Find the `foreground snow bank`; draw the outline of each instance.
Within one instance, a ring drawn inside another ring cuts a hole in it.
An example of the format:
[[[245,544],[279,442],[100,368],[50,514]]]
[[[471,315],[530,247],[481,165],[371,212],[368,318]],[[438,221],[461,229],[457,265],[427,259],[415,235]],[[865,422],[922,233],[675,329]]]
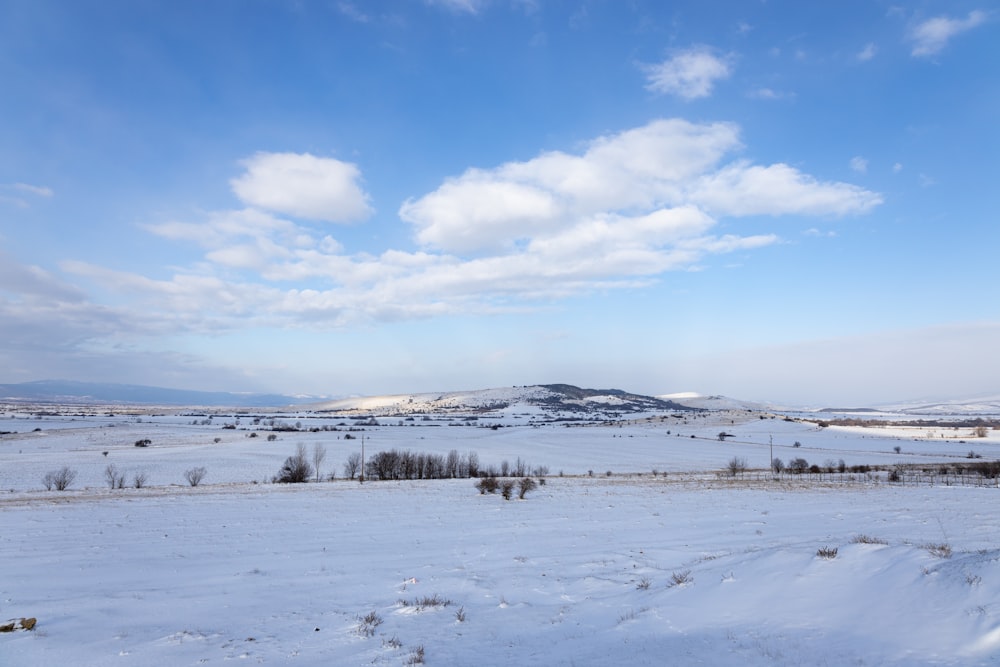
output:
[[[171,488],[109,494],[86,492],[0,500],[0,617],[38,617],[35,631],[0,635],[3,664],[148,665],[220,664],[239,657],[260,664],[332,665],[337,664],[544,665],[994,664],[1000,647],[1000,556],[996,489],[919,487],[747,489],[635,480],[554,478],[520,502],[477,493],[470,481],[432,482]]]

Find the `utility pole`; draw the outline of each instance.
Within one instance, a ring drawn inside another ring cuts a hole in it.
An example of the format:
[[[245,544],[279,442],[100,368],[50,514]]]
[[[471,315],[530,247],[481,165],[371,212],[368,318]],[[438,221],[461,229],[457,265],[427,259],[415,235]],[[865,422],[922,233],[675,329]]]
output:
[[[359,483],[363,484],[364,480],[365,468],[365,435],[366,434],[362,433],[361,454],[361,469],[359,479]]]
[[[773,445],[773,435],[769,435],[770,452],[769,467],[774,473],[774,468]]]

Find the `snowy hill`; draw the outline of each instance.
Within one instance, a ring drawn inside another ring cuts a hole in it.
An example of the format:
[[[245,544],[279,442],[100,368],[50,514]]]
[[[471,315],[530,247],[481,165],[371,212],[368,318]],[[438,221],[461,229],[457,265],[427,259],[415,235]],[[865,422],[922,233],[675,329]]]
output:
[[[1000,414],[1000,395],[992,395],[961,399],[930,401],[914,401],[879,407],[883,411],[917,415],[966,415],[970,416],[983,415],[995,415]]]
[[[688,408],[708,410],[748,410],[761,411],[773,409],[769,406],[762,404],[719,395],[704,396],[693,392],[684,392],[657,396],[660,399],[674,402]]]
[[[556,413],[593,414],[599,413],[630,414],[670,411],[681,411],[694,409],[679,403],[661,398],[634,394],[617,389],[586,389],[564,384],[549,384],[457,392],[410,394],[342,399],[309,406],[319,412],[330,412],[350,414],[368,414],[379,416],[417,414],[501,413],[515,411],[543,411]]]

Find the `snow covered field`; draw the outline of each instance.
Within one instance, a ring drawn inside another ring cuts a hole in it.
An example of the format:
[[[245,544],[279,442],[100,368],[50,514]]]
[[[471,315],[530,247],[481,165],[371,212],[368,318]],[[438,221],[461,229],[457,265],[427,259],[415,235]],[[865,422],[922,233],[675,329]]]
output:
[[[903,431],[830,427],[739,411],[660,418],[600,426],[540,425],[530,412],[509,411],[495,418],[381,423],[345,440],[346,431],[281,432],[273,442],[244,415],[237,430],[221,428],[235,419],[171,415],[34,417],[7,412],[1,425],[0,459],[0,620],[37,617],[36,630],[0,634],[0,665],[199,665],[239,660],[270,665],[610,665],[767,665],[1000,664],[1000,489],[989,486],[842,484],[812,479],[725,479],[715,475],[734,455],[746,458],[751,467],[766,468],[773,442],[775,457],[867,464],[962,462],[971,447],[988,460],[1000,458],[998,434],[965,442]],[[483,465],[517,458],[550,468],[546,482],[521,501],[479,494],[470,480],[387,482],[338,481],[295,485],[266,484],[299,443],[327,447],[323,473],[341,475],[344,459],[359,448],[363,432],[368,453],[393,448],[435,453],[476,451]],[[110,462],[128,475],[148,473],[150,487],[108,490],[102,475]],[[63,465],[79,472],[68,492],[44,491],[40,478]],[[342,418],[289,415],[305,428],[341,424]],[[183,471],[203,465],[208,475],[197,489],[184,484]]]

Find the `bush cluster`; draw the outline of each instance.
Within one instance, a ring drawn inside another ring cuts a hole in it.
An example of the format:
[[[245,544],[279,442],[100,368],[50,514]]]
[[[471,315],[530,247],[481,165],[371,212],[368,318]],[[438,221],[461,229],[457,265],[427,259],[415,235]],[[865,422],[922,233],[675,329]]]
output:
[[[535,480],[529,477],[524,477],[518,480],[504,478],[499,480],[495,477],[484,477],[479,480],[475,486],[481,494],[501,492],[500,493],[504,499],[510,500],[516,487],[519,499],[524,499],[527,493],[537,488],[538,484]]]

